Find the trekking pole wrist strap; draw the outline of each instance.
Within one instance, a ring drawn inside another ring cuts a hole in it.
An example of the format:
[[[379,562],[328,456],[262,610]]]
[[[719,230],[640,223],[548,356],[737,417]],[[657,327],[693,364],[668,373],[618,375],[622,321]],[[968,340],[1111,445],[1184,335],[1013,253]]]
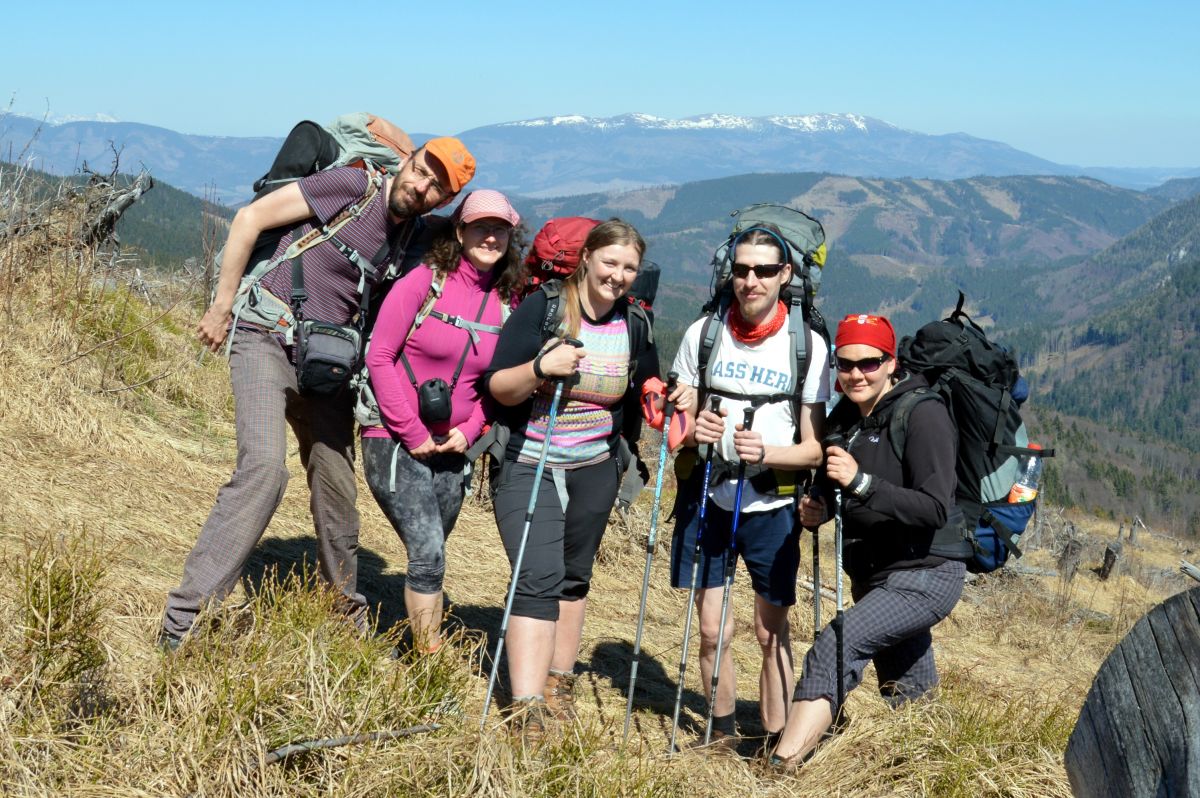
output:
[[[549,377],[541,368],[541,362],[544,352],[538,354],[534,359],[532,363],[532,367],[536,378],[540,380],[545,380]]]
[[[865,500],[873,491],[874,485],[874,481],[871,475],[859,470],[851,481],[846,487],[847,491],[860,500]]]

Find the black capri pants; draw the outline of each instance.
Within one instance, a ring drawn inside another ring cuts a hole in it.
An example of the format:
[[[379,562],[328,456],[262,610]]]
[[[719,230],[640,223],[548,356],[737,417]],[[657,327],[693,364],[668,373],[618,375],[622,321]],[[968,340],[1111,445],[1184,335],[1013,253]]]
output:
[[[599,463],[574,469],[544,469],[515,592],[512,613],[518,616],[554,621],[559,618],[559,600],[576,601],[587,597],[595,557],[619,488],[619,459],[613,457]],[[536,465],[507,462],[493,502],[497,525],[511,566],[515,565],[523,531]],[[568,499],[565,514],[558,487],[564,487]]]

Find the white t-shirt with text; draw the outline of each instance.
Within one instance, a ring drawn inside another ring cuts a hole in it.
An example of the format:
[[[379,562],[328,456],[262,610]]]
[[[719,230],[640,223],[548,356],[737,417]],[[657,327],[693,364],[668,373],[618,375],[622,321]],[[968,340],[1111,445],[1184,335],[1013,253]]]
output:
[[[775,334],[752,345],[739,342],[732,335],[727,324],[722,324],[718,341],[710,358],[709,379],[711,388],[716,391],[749,395],[788,394],[788,399],[758,406],[752,428],[761,433],[764,443],[769,446],[793,445],[797,421],[790,396],[796,362],[787,322]],[[801,399],[804,404],[826,403],[830,397],[829,348],[821,337],[810,330],[808,344],[811,354]],[[687,329],[673,364],[681,382],[697,387],[701,384],[697,363],[704,318],[700,318]],[[722,396],[721,409],[727,411],[724,434],[718,445],[717,454],[735,464],[738,460],[733,443],[734,426],[743,422],[745,408],[750,407],[751,402]],[[747,480],[743,489],[742,512],[769,511],[792,502],[793,498],[759,494]],[[710,497],[719,507],[732,512],[736,499],[736,480],[730,479],[710,489]]]

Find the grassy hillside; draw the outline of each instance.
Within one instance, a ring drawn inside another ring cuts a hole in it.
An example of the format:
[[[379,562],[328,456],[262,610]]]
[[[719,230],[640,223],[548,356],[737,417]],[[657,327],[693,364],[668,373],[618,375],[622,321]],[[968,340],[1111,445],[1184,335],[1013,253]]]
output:
[[[891,712],[875,694],[874,674],[848,699],[852,726],[791,777],[764,774],[752,761],[687,754],[665,758],[682,627],[683,597],[668,588],[663,547],[654,563],[633,738],[622,746],[621,729],[649,509],[644,494],[629,528],[613,523],[599,557],[581,656],[582,720],[533,752],[516,748],[495,714],[478,730],[488,660],[499,622],[509,570],[485,499],[470,500],[449,543],[447,583],[454,639],[434,657],[387,656],[400,631],[361,640],[332,610],[333,600],[303,576],[315,555],[301,465],[292,456],[290,492],[251,561],[244,590],[203,622],[204,634],[167,659],[152,648],[162,604],[236,454],[225,363],[198,356],[189,331],[196,321],[188,285],[162,286],[151,305],[106,271],[107,253],[77,250],[68,241],[82,204],[69,199],[46,211],[48,224],[29,236],[0,238],[0,471],[0,564],[6,589],[0,595],[0,790],[12,796],[176,795],[365,796],[389,795],[572,796],[1068,796],[1061,754],[1094,672],[1132,623],[1161,598],[1186,586],[1174,567],[1180,549],[1174,540],[1145,537],[1109,583],[1084,569],[1071,580],[1010,572],[977,582],[934,635],[945,686],[934,699]],[[403,616],[404,550],[362,487],[361,584],[384,631]],[[754,704],[758,650],[750,633],[752,596],[740,572],[733,589],[740,721],[746,734],[761,734]],[[272,764],[265,752],[289,742],[419,727],[438,726],[391,739],[302,753]],[[1049,569],[1069,529],[1050,508],[1021,565]],[[1096,565],[1113,525],[1067,514],[1085,544],[1083,565]],[[690,740],[702,719],[703,691],[691,662],[685,694],[685,733]],[[793,612],[793,649],[802,658],[814,629],[803,601]],[[831,533],[823,530],[824,585],[832,585]],[[14,207],[0,207],[0,227]]]

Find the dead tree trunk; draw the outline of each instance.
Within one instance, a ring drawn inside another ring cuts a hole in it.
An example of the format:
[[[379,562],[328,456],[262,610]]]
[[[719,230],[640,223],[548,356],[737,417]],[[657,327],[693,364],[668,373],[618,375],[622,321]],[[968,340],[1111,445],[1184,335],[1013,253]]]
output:
[[[1081,541],[1073,537],[1067,540],[1057,562],[1058,571],[1063,580],[1067,582],[1072,580],[1078,569],[1082,553],[1083,545]]]
[[[1111,574],[1120,557],[1122,546],[1118,540],[1117,542],[1106,544],[1104,555],[1104,559],[1102,565],[1097,569],[1097,573],[1101,581],[1106,581]]]
[[[1182,798],[1200,795],[1200,655],[1200,587],[1172,597],[1142,618],[1103,663],[1088,694],[1065,753],[1064,762],[1074,796],[1081,798]]]

